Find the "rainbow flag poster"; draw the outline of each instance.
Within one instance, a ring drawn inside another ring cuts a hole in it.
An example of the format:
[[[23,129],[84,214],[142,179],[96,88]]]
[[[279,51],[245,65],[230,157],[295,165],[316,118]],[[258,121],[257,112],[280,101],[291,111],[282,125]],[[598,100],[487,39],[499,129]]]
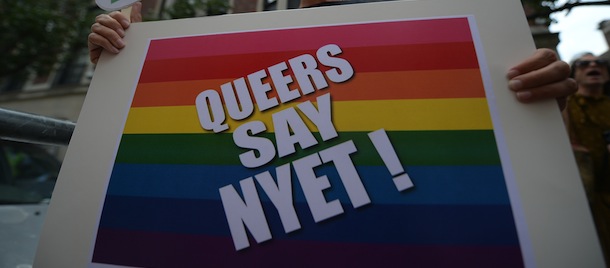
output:
[[[113,165],[94,244],[92,264],[129,267],[524,267],[524,257],[494,129],[486,91],[473,19],[469,16],[407,20],[397,20],[212,34],[154,39],[149,44]]]

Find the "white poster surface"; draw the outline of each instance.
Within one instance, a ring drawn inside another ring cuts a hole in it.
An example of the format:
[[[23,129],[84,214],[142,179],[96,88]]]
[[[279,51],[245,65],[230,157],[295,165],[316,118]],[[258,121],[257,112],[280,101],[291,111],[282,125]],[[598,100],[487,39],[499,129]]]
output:
[[[457,0],[426,0],[389,2],[132,24],[125,38],[127,46],[118,56],[104,55],[100,60],[61,171],[41,239],[36,264],[43,267],[89,267],[306,266],[329,267],[410,264],[414,267],[598,267],[604,266],[584,194],[555,101],[525,105],[518,102],[507,88],[506,74],[509,68],[535,51],[519,1]]]

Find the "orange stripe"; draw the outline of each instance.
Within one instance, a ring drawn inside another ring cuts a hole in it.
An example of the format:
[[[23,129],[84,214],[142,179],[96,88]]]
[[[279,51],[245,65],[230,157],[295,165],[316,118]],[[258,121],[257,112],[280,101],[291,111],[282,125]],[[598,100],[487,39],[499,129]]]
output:
[[[333,84],[319,93],[332,92],[333,101],[366,100],[417,99],[450,98],[481,98],[485,96],[480,73],[478,69],[460,69],[458,70],[439,70],[417,71],[372,73],[357,73],[350,81],[339,84]],[[173,106],[180,105],[194,105],[196,96],[201,92],[208,89],[220,90],[220,85],[230,81],[230,79],[215,79],[209,80],[151,83],[142,83],[138,85],[131,107]],[[303,101],[314,99],[318,93],[297,99]],[[272,91],[268,97],[275,97],[276,93]]]

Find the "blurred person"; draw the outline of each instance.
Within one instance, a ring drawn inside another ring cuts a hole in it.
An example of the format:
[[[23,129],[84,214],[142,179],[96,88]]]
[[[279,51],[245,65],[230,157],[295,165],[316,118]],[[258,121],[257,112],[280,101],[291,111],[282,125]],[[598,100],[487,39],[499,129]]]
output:
[[[515,96],[520,102],[529,103],[553,98],[557,99],[561,109],[565,108],[565,98],[576,91],[576,84],[573,79],[569,78],[570,69],[568,64],[560,60],[555,52],[549,49],[538,49],[535,53],[510,69],[505,76],[509,79],[509,89],[515,92]],[[97,16],[95,21],[91,28],[91,32],[88,37],[88,44],[90,59],[92,63],[96,64],[103,50],[117,55],[125,45],[123,38],[131,22],[142,22],[141,3],[137,2],[131,7],[131,20],[118,11]],[[299,3],[301,8],[310,8],[322,6],[371,2],[366,0],[339,1],[327,0],[303,0]]]
[[[610,263],[610,139],[610,97],[604,95],[604,86],[610,80],[609,66],[607,61],[599,58],[590,53],[585,53],[574,60],[572,64],[572,71],[571,76],[577,81],[578,89],[576,93],[568,98],[566,108],[564,112],[564,117],[583,183],[585,188],[604,254],[607,263]]]

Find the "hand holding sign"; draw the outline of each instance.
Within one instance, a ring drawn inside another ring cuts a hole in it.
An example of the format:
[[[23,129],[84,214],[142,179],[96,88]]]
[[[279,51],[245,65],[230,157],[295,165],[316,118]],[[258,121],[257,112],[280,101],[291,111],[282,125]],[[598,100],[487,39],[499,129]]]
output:
[[[88,37],[88,46],[90,53],[90,61],[96,64],[103,50],[107,51],[116,55],[125,45],[122,39],[125,35],[125,31],[129,26],[131,22],[142,22],[141,7],[141,2],[130,0],[133,4],[131,7],[130,16],[128,19],[125,14],[118,11],[115,11],[108,14],[102,14],[96,17],[96,21],[91,28],[91,32]],[[100,0],[97,0],[99,6]],[[123,3],[128,1],[119,1]],[[114,0],[118,4],[119,3]]]

